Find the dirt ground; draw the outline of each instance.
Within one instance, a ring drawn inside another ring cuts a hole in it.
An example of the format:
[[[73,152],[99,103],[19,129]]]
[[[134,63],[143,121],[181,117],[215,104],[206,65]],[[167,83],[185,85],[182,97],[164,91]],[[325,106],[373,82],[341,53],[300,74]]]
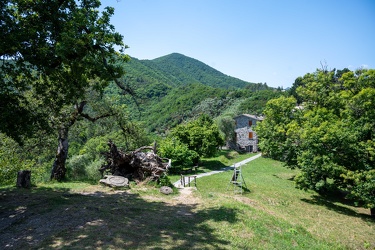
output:
[[[99,186],[81,191],[38,189],[25,190],[17,189],[0,191],[0,249],[36,249],[61,248],[74,243],[72,237],[55,237],[59,235],[70,234],[72,230],[77,232],[81,229],[85,229],[91,226],[102,227],[116,223],[116,213],[125,214],[130,217],[137,217],[140,209],[145,210],[139,220],[133,223],[138,224],[144,224],[154,216],[160,216],[159,212],[152,212],[161,208],[165,210],[173,208],[173,214],[180,215],[188,215],[192,213],[192,209],[200,203],[200,199],[194,195],[194,188],[187,188],[179,189],[179,193],[167,197],[161,194],[153,195],[142,195],[141,197],[132,190],[116,191]]]

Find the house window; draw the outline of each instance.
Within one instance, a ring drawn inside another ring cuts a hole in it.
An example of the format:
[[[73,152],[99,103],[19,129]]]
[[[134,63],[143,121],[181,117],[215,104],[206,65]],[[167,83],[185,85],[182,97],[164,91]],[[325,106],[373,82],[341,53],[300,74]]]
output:
[[[253,139],[253,132],[249,132],[249,139]]]
[[[248,120],[250,121],[248,122],[250,127],[253,125],[252,120]]]

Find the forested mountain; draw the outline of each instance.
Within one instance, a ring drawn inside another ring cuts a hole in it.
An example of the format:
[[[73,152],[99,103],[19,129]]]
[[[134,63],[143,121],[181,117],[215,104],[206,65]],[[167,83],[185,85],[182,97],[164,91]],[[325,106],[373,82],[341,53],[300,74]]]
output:
[[[218,117],[225,114],[232,116],[246,112],[260,114],[267,100],[282,94],[280,91],[273,89],[262,83],[251,83],[226,75],[207,65],[195,59],[176,53],[161,57],[151,60],[139,60],[133,57],[130,62],[126,64],[126,74],[123,80],[135,93],[135,98],[124,100],[130,111],[132,118],[144,122],[147,128],[151,131],[157,131],[162,133],[170,128],[175,126],[185,120],[189,120],[203,113],[207,114],[214,118]],[[107,92],[112,95],[117,95],[113,88],[109,88]]]
[[[139,60],[133,57],[128,66],[128,75],[136,74],[138,78],[146,80],[150,77],[163,81],[166,84],[172,86],[177,86],[194,83],[201,83],[209,86],[228,89],[235,88],[243,88],[247,86],[251,83],[232,77],[228,76],[205,64],[197,60],[178,53],[173,53],[162,57],[151,60]],[[139,73],[143,73],[140,76]]]

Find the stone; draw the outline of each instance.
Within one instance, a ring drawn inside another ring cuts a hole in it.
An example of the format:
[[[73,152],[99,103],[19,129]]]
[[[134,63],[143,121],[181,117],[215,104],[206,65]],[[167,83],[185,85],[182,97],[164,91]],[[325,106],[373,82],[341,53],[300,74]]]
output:
[[[128,187],[129,185],[129,180],[126,178],[121,176],[105,175],[103,179],[100,179],[99,183],[112,187]]]
[[[173,189],[170,187],[166,186],[162,186],[160,189],[160,192],[164,194],[168,195],[172,193],[173,193]]]

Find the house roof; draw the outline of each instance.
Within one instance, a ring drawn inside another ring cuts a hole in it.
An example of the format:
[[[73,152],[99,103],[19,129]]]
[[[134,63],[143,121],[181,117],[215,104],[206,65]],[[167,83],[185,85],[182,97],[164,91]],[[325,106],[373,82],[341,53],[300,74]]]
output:
[[[242,114],[233,118],[235,119],[239,117],[244,116],[248,117],[252,119],[261,121],[265,119],[264,118],[263,116],[259,116],[248,114]]]

